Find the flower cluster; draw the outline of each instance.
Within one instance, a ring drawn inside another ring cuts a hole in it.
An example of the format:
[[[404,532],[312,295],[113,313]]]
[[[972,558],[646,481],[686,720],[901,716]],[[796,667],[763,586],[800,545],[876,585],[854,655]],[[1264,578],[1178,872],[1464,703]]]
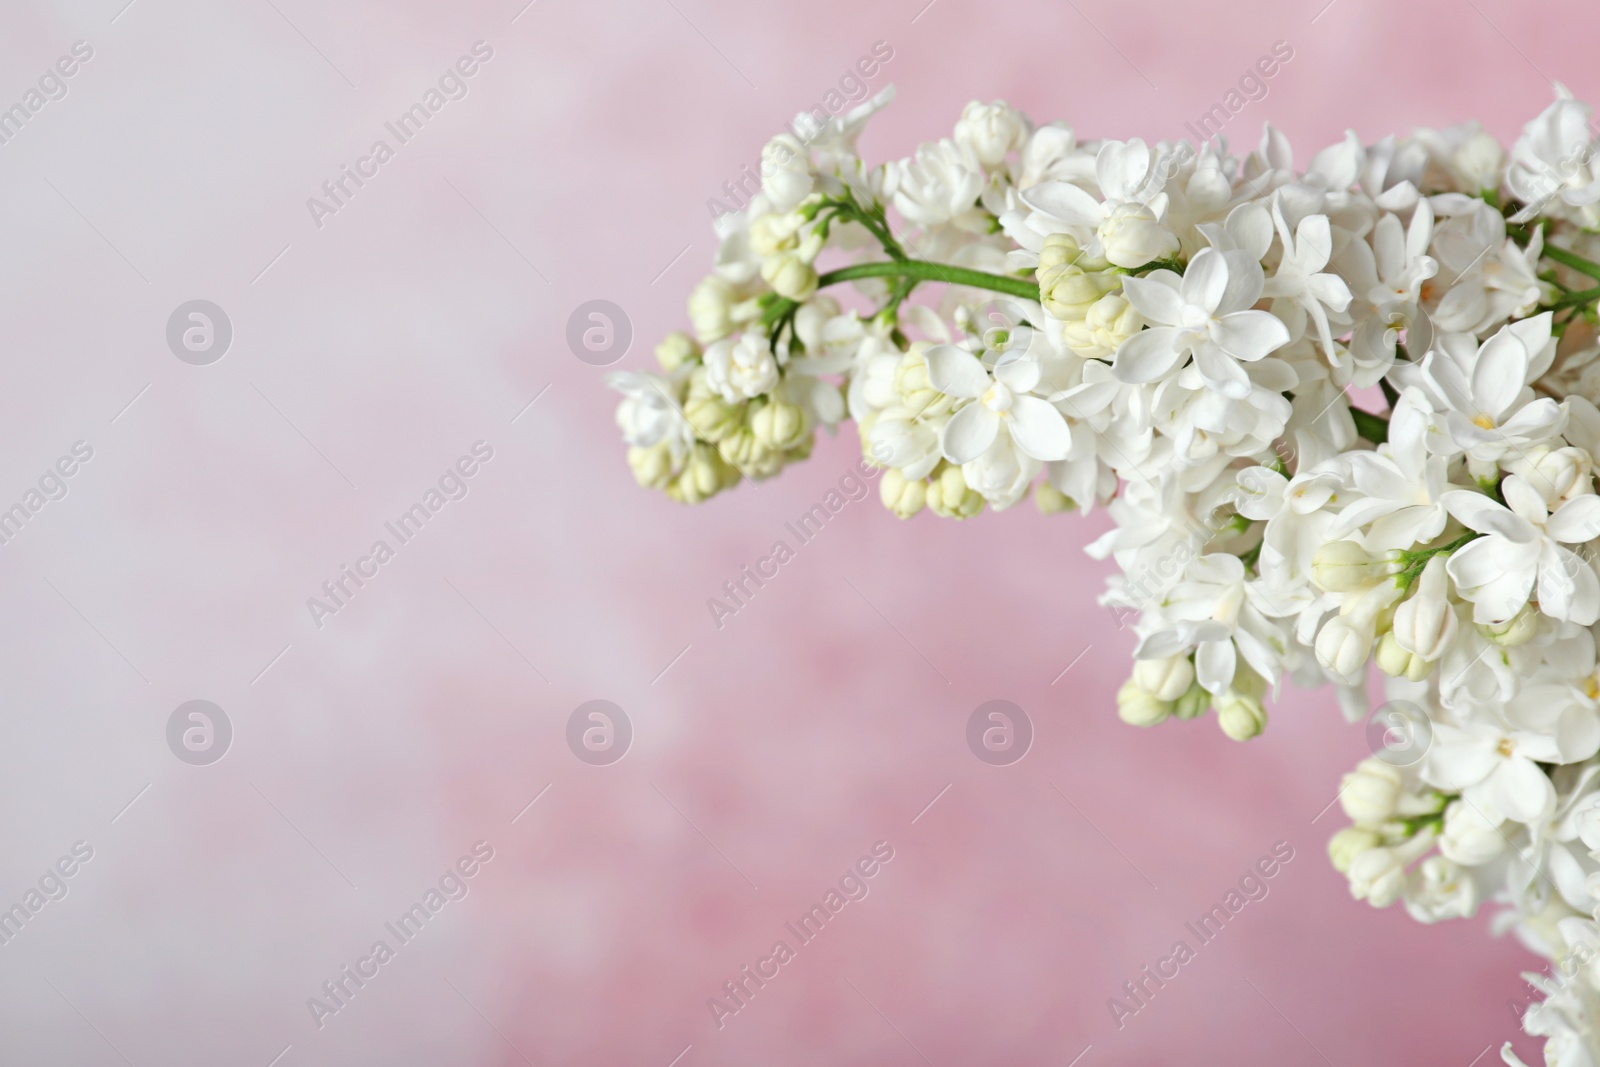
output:
[[[1116,698],[1122,719],[1141,726],[1210,714],[1237,741],[1260,734],[1280,681],[1335,687],[1350,719],[1366,716],[1370,664],[1387,676],[1388,709],[1405,708],[1406,746],[1383,749],[1345,778],[1339,799],[1351,821],[1328,849],[1355,896],[1381,907],[1400,901],[1421,922],[1473,915],[1483,900],[1504,906],[1496,922],[1557,963],[1582,953],[1581,979],[1540,986],[1550,996],[1525,1018],[1553,1065],[1600,1063],[1600,806],[1600,582],[1591,561],[1600,533],[1594,466],[1600,454],[1600,169],[1586,107],[1562,91],[1508,151],[1474,124],[1364,144],[1352,134],[1297,167],[1288,140],[1272,127],[1242,159],[1221,143],[1080,141],[1065,124],[1036,125],[1005,103],[969,104],[950,136],[876,167],[856,155],[857,136],[888,93],[839,118],[807,145],[781,135],[764,150],[761,194],[720,220],[716,265],[688,301],[694,336],[674,333],[657,349],[663,372],[614,375],[625,397],[618,414],[638,481],[692,503],[809,455],[816,431],[853,419],[889,511],[963,518],[1032,498],[1043,512],[1107,510],[1116,526],[1088,548],[1119,567],[1102,602],[1135,621],[1135,667]]]

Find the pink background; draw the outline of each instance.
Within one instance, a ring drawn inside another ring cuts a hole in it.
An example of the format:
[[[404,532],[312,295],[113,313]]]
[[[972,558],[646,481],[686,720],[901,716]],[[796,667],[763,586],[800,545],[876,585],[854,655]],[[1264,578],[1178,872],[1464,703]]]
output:
[[[1226,131],[1248,147],[1269,118],[1288,132],[1302,161],[1351,126],[1366,139],[1476,116],[1507,140],[1550,99],[1549,77],[1596,96],[1588,5],[1471,2],[1231,4],[742,4],[701,0],[419,4],[87,0],[7,9],[0,96],[7,105],[78,38],[96,55],[0,154],[4,201],[0,503],[8,507],[76,439],[96,455],[0,554],[1,903],[8,905],[79,838],[96,856],[0,955],[0,1060],[52,1064],[644,1064],[1069,1064],[1243,1063],[1462,1064],[1517,1033],[1507,1002],[1533,958],[1478,919],[1429,928],[1353,901],[1322,855],[1338,779],[1366,750],[1325,694],[1287,696],[1262,740],[1236,746],[1207,721],[1136,732],[1114,718],[1132,640],[1094,600],[1107,571],[1080,551],[1105,522],[1015,513],[901,524],[872,502],[850,505],[719,633],[704,603],[836,482],[856,456],[849,432],[778,481],[689,510],[633,486],[611,420],[614,398],[564,344],[568,314],[594,297],[625,307],[636,337],[619,369],[644,368],[713,250],[704,202],[879,39],[895,53],[875,82],[900,93],[863,142],[874,162],[948,132],[965,101],[1001,97],[1089,136],[1177,137],[1279,39],[1295,56]],[[428,528],[319,631],[304,602],[480,438],[495,456]],[[823,934],[719,1031],[705,1003],[879,839],[896,855]],[[495,53],[455,100],[319,230],[304,203],[479,38]],[[1296,853],[1271,886],[1119,1032],[1105,1005],[1279,840]],[[305,1002],[479,839],[495,859],[319,1031]],[[618,702],[634,724],[633,751],[609,768],[582,765],[564,745],[566,717],[592,697]],[[231,751],[209,768],[179,763],[163,739],[171,710],[197,696],[222,705],[236,730]],[[174,307],[199,296],[221,304],[236,329],[231,351],[208,368],[175,360],[162,333]],[[1020,764],[990,768],[966,749],[966,717],[994,697],[1022,704],[1038,736]]]

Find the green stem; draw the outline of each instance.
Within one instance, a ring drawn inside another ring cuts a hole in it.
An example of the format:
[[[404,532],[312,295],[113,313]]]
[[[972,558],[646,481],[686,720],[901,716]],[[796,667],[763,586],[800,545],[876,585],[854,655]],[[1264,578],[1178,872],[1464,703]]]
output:
[[[1558,310],[1571,307],[1579,307],[1593,303],[1600,298],[1600,287],[1585,290],[1572,292],[1562,296],[1547,307],[1551,310]]]
[[[1451,553],[1483,535],[1474,531],[1469,531],[1444,545],[1433,548],[1413,551],[1404,553],[1402,557],[1404,565],[1395,576],[1396,585],[1402,590],[1406,590],[1420,576],[1428,561],[1437,555]]]
[[[907,259],[857,264],[830,271],[819,276],[817,287],[821,288],[842,282],[871,277],[911,278],[921,282],[940,282],[990,290],[1035,301],[1039,299],[1038,284],[1026,279],[1009,277],[922,260]]]
[[[1542,251],[1543,256],[1572,269],[1593,278],[1600,279],[1600,265],[1566,250],[1552,245],[1545,245]]]

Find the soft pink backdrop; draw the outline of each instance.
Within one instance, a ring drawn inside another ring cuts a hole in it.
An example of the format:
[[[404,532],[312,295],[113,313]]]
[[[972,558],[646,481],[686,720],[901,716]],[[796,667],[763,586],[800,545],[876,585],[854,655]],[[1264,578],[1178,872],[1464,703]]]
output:
[[[689,510],[631,484],[599,371],[566,350],[567,316],[593,297],[623,305],[637,336],[620,369],[644,368],[712,251],[705,200],[880,39],[899,98],[863,142],[875,161],[947,132],[967,99],[1001,97],[1089,136],[1176,137],[1280,39],[1295,57],[1227,131],[1248,146],[1270,118],[1307,158],[1350,126],[1366,138],[1474,117],[1508,140],[1562,82],[1597,96],[1587,5],[1442,2],[1019,4],[554,0],[421,4],[87,0],[7,9],[0,100],[10,102],[78,38],[97,54],[0,155],[4,286],[0,288],[0,499],[7,505],[78,438],[96,457],[0,554],[1,900],[7,904],[80,837],[96,856],[0,955],[0,1060],[51,1064],[640,1064],[960,1064],[1467,1063],[1517,1032],[1506,1004],[1533,958],[1478,919],[1429,928],[1352,901],[1321,853],[1338,809],[1312,824],[1366,744],[1323,695],[1286,694],[1262,740],[1240,747],[1206,721],[1136,732],[1113,716],[1132,641],[1094,600],[1107,571],[1080,552],[1104,521],[1038,517],[1031,506],[958,524],[852,504],[719,633],[704,603],[843,475],[857,447],[846,434],[778,481]],[[704,1005],[878,839],[896,850],[870,890],[719,1032]],[[428,529],[319,632],[304,603],[479,438],[496,456]],[[480,838],[497,852],[472,885],[319,1031],[304,1002]],[[479,38],[496,51],[469,87],[319,231],[304,203]],[[1278,840],[1296,851],[1270,888],[1120,1032],[1105,1005]],[[1034,751],[1011,768],[979,764],[963,741],[967,715],[992,697],[1018,701],[1036,723]],[[208,368],[180,364],[162,338],[172,308],[199,296],[224,306],[237,333],[227,357]],[[634,750],[612,767],[583,766],[564,746],[566,716],[597,696],[627,709]],[[199,696],[225,707],[237,736],[221,763],[186,767],[165,748],[172,708]]]

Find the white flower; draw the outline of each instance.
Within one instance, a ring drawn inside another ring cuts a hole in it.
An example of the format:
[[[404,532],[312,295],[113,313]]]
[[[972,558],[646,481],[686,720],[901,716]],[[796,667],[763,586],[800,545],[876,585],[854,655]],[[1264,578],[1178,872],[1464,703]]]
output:
[[[1089,253],[1123,268],[1134,268],[1179,251],[1179,239],[1160,224],[1168,201],[1163,188],[1164,161],[1155,159],[1145,141],[1134,139],[1126,142],[1108,141],[1102,145],[1095,159],[1095,178],[1104,199],[1103,203],[1081,187],[1068,181],[1045,181],[1026,190],[1020,198],[1041,218],[1030,219],[1030,224],[1038,233],[1072,232],[1084,242]]]
[[[736,338],[726,338],[708,346],[703,357],[707,385],[729,402],[752,398],[771,391],[777,385],[779,378],[778,364],[764,336],[757,333],[745,333]]]
[[[1219,696],[1234,682],[1239,655],[1263,678],[1276,678],[1280,668],[1277,628],[1263,615],[1258,593],[1247,583],[1244,567],[1235,555],[1215,553],[1188,560],[1182,579],[1171,588],[1159,607],[1158,615],[1172,623],[1147,635],[1135,651],[1136,659],[1159,658],[1194,650],[1196,678],[1206,691]]]
[[[1433,416],[1419,388],[1407,387],[1396,403],[1390,419],[1388,440],[1373,452],[1355,452],[1348,457],[1354,492],[1345,491],[1350,500],[1327,532],[1331,538],[1346,538],[1361,527],[1369,527],[1363,539],[1368,548],[1377,551],[1408,548],[1434,540],[1443,530],[1449,517],[1440,499],[1447,488],[1448,456],[1430,452]]]
[[[1071,432],[1063,415],[1050,403],[1029,393],[1040,383],[1042,371],[1038,361],[1025,356],[1001,357],[991,374],[973,354],[953,345],[936,345],[927,351],[929,380],[933,387],[949,396],[973,401],[955,412],[941,434],[941,447],[948,461],[961,465],[978,458],[995,445],[1003,427],[1020,453],[1039,461],[1064,460],[1071,445]]]
[[[972,217],[977,199],[983,187],[983,177],[957,144],[949,140],[922,144],[912,158],[893,164],[888,168],[885,187],[896,209],[912,224],[931,227]]]
[[[1477,886],[1469,873],[1443,856],[1433,856],[1423,861],[1405,888],[1405,902],[1407,910],[1413,918],[1422,923],[1434,923],[1448,919],[1471,917],[1476,911],[1478,900]]]
[[[781,213],[792,211],[813,189],[815,181],[806,147],[791,134],[780,134],[766,145],[761,156],[762,191],[770,203],[773,211]]]
[[[1517,222],[1527,221],[1546,209],[1558,209],[1579,224],[1592,227],[1600,217],[1596,212],[1596,202],[1600,200],[1600,180],[1595,173],[1589,123],[1590,107],[1571,98],[1564,87],[1557,86],[1558,99],[1527,125],[1513,148],[1506,181],[1514,196],[1527,206],[1512,219]]]
[[[1396,850],[1386,847],[1377,847],[1361,853],[1352,860],[1347,873],[1351,895],[1355,899],[1368,901],[1373,907],[1386,908],[1400,898],[1406,883],[1406,871],[1404,857]]]
[[[1501,484],[1505,506],[1476,491],[1453,491],[1443,495],[1443,503],[1465,527],[1485,534],[1453,552],[1447,568],[1463,597],[1473,602],[1475,623],[1503,623],[1517,614],[1537,588],[1539,609],[1549,617],[1590,625],[1600,618],[1600,582],[1590,564],[1563,545],[1586,542],[1600,535],[1600,498],[1590,495],[1573,498],[1551,514],[1539,493],[1522,477],[1510,474]]]
[[[1121,381],[1135,383],[1156,381],[1180,366],[1191,355],[1204,383],[1228,398],[1242,399],[1250,394],[1250,381],[1239,361],[1257,361],[1289,341],[1288,329],[1270,312],[1250,310],[1262,293],[1263,275],[1260,266],[1245,253],[1205,249],[1193,259],[1182,277],[1161,269],[1144,278],[1127,277],[1123,286],[1129,302],[1148,320],[1156,325],[1130,338],[1117,351],[1113,369]]]
[[[1367,758],[1358,764],[1356,770],[1345,775],[1342,780],[1339,799],[1345,814],[1358,824],[1380,824],[1397,813],[1404,790],[1404,781],[1401,772],[1389,763],[1375,758]]]
[[[1352,297],[1346,282],[1336,274],[1324,270],[1332,255],[1333,244],[1330,223],[1325,215],[1311,215],[1300,220],[1292,236],[1279,204],[1275,200],[1272,211],[1273,220],[1283,245],[1283,253],[1277,272],[1264,283],[1263,295],[1274,300],[1273,311],[1286,321],[1291,335],[1297,337],[1304,333],[1307,318],[1315,326],[1318,339],[1331,360],[1335,352],[1328,312],[1342,313],[1349,307]]]
[[[1455,862],[1468,866],[1478,866],[1486,863],[1502,853],[1508,845],[1507,836],[1501,828],[1504,819],[1491,803],[1481,798],[1476,802],[1454,801],[1445,810],[1439,845],[1442,854]]]
[[[1507,325],[1480,346],[1470,335],[1444,334],[1421,364],[1421,380],[1432,389],[1445,413],[1445,425],[1456,446],[1484,469],[1546,441],[1560,431],[1566,415],[1556,401],[1548,397],[1535,399],[1527,384],[1548,368],[1555,348],[1550,331],[1552,316],[1548,313]]]
[[[967,104],[954,130],[954,139],[957,145],[966,150],[983,165],[993,167],[1003,162],[1009,153],[1020,150],[1028,140],[1030,127],[1026,118],[1021,112],[1000,101],[988,104],[973,100]]]
[[[1555,790],[1538,762],[1561,763],[1561,750],[1556,738],[1539,732],[1510,728],[1487,722],[1470,722],[1460,726],[1434,725],[1434,742],[1426,757],[1424,777],[1439,788],[1460,793],[1467,804],[1481,804],[1520,822],[1531,822],[1555,805]]]
[[[647,372],[615,372],[607,376],[607,384],[625,395],[616,412],[616,420],[627,444],[634,447],[649,448],[665,442],[676,460],[681,460],[694,440],[694,433],[678,402],[677,387],[665,377]]]

